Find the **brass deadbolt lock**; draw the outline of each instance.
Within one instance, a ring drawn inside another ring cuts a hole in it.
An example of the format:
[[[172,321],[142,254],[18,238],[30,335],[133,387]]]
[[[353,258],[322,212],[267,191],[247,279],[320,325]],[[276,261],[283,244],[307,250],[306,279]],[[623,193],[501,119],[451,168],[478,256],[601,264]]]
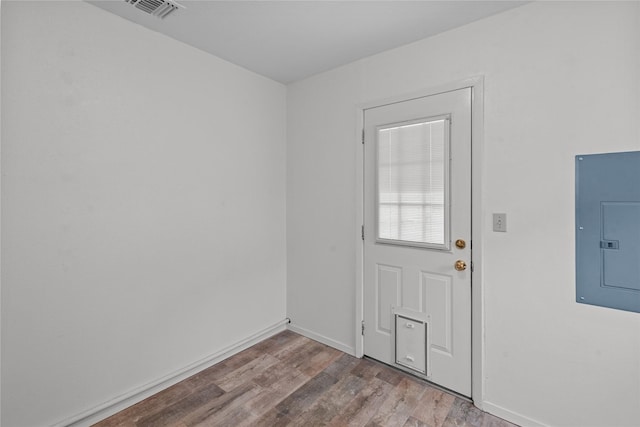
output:
[[[460,239],[458,239],[457,241],[456,239],[455,246],[459,249],[464,249],[466,246],[466,242],[464,240]]]

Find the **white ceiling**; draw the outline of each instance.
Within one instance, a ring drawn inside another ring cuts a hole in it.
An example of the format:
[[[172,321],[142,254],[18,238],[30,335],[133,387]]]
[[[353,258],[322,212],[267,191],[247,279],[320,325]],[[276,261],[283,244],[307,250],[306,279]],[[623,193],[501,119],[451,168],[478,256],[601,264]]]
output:
[[[177,0],[187,8],[175,12],[163,20],[148,15],[122,0],[98,0],[89,2],[103,9],[277,81],[286,84],[386,50],[410,43],[526,3],[522,1],[396,1],[231,1]]]

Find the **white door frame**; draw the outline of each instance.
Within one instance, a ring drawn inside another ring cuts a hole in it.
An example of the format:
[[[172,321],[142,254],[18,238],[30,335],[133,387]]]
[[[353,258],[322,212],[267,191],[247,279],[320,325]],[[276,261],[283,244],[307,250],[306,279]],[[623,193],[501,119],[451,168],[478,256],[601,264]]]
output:
[[[472,88],[472,122],[471,135],[472,165],[472,210],[471,214],[472,242],[472,356],[472,398],[475,405],[482,409],[484,390],[483,374],[484,368],[484,343],[483,339],[484,321],[483,265],[484,226],[485,222],[484,205],[481,196],[482,184],[484,180],[483,119],[484,77],[480,76],[437,86],[411,93],[357,105],[356,189],[358,189],[358,199],[356,209],[356,282],[355,297],[356,340],[355,357],[364,357],[364,340],[361,331],[364,312],[363,302],[364,284],[364,245],[361,233],[364,217],[364,183],[363,179],[364,169],[364,160],[362,146],[362,131],[364,124],[364,110],[384,105],[466,88]]]

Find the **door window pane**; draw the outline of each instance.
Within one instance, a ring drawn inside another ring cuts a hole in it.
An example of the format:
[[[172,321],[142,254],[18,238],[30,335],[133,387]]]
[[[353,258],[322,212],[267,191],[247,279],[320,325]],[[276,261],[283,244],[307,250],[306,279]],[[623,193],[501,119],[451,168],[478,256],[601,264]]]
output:
[[[446,246],[448,221],[448,168],[449,164],[448,119],[440,118],[406,124],[389,126],[378,129],[377,142],[377,231],[379,240],[390,240],[435,247]]]

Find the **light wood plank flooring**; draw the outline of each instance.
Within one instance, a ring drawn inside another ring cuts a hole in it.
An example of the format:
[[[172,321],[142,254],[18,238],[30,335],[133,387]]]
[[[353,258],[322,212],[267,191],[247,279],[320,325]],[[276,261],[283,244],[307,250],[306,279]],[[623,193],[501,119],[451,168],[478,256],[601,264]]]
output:
[[[129,427],[158,426],[188,427],[193,426],[310,426],[453,427],[510,427],[514,425],[479,410],[466,401],[432,387],[425,382],[377,362],[356,358],[292,332],[284,331],[157,394],[95,425],[99,427],[125,426]]]

